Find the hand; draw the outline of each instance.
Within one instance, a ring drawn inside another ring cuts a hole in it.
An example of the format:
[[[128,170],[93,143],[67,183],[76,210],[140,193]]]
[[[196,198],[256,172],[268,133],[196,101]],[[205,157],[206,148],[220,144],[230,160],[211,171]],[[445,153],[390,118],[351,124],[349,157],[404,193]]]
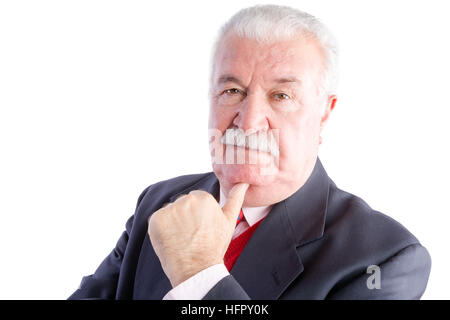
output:
[[[153,213],[149,218],[148,231],[151,243],[161,263],[163,270],[168,277],[173,287],[184,281],[202,270],[216,264],[223,263],[223,259],[232,237],[241,208],[249,185],[245,183],[239,183],[232,188],[226,203],[222,209],[212,195],[204,191],[196,190],[180,197],[174,202]]]

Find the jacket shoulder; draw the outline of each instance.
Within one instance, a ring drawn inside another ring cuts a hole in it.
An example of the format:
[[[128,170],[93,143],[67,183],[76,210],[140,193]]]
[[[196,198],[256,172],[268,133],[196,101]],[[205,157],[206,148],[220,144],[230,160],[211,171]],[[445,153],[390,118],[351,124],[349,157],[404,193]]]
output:
[[[376,298],[375,291],[383,298],[419,298],[425,289],[431,266],[431,258],[428,252],[414,235],[400,223],[387,215],[373,209],[361,198],[339,189],[333,183],[330,187],[327,209],[327,219],[324,232],[325,247],[333,252],[327,252],[333,257],[333,268],[340,270],[340,277],[336,281],[336,285],[330,294],[330,298],[364,298],[369,299]],[[372,293],[367,296],[363,295],[368,292],[366,284],[368,267],[374,265],[382,268],[383,276],[384,290],[368,290]]]
[[[192,174],[175,177],[165,180],[160,181],[147,187],[145,190],[152,193],[159,192],[167,192],[175,194],[184,190],[188,188],[193,185],[197,184],[205,179],[209,177],[214,176],[214,172],[208,172],[206,173]]]
[[[341,244],[355,248],[355,252],[365,252],[380,259],[387,258],[395,254],[410,245],[419,243],[418,239],[406,228],[402,224],[385,214],[373,209],[361,198],[348,192],[342,190],[332,185],[329,193],[326,229],[330,236],[346,240]]]

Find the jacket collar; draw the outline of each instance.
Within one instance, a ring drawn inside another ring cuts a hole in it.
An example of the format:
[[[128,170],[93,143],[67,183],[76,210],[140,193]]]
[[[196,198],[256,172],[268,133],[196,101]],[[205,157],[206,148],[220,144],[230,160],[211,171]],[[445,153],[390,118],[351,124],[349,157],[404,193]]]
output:
[[[298,246],[313,241],[322,237],[324,230],[327,208],[330,184],[330,180],[318,157],[315,166],[310,176],[304,185],[290,197],[284,200],[286,210],[293,232],[294,243]]]

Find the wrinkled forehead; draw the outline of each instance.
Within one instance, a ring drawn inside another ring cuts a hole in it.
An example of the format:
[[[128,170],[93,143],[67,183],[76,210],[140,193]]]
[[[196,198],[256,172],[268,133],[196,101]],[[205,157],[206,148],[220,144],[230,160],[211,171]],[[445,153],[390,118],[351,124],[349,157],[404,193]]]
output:
[[[242,38],[234,34],[228,34],[218,43],[216,51],[213,58],[213,67],[211,76],[212,84],[217,84],[220,78],[227,74],[231,74],[243,78],[258,75],[262,76],[267,79],[271,77],[278,78],[285,75],[293,75],[301,77],[306,76],[312,76],[324,69],[324,58],[323,51],[315,38],[309,36],[301,35],[288,39],[276,40],[264,43],[259,42],[255,40],[246,38]]]

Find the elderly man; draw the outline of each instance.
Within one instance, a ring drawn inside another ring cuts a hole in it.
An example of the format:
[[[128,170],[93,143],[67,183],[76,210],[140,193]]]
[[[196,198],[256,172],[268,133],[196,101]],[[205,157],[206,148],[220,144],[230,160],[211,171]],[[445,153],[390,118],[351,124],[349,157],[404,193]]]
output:
[[[213,172],[179,177],[151,185],[140,195],[135,213],[126,224],[126,229],[112,252],[91,276],[84,277],[79,289],[69,298],[138,299],[419,299],[425,290],[432,262],[427,251],[412,234],[396,221],[372,209],[361,199],[337,188],[327,175],[317,155],[323,128],[336,104],[337,52],[334,38],[323,24],[310,15],[291,8],[266,5],[244,9],[231,18],[221,29],[213,54],[210,94],[210,142]]]

